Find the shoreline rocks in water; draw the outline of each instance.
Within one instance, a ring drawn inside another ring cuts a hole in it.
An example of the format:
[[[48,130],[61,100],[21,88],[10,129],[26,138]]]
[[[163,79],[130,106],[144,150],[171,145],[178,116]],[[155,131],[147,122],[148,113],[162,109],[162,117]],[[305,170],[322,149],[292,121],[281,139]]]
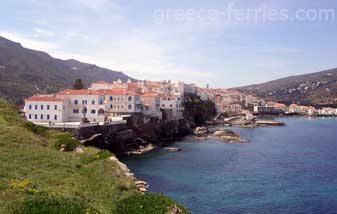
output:
[[[196,138],[201,140],[214,139],[219,139],[229,143],[245,143],[249,141],[247,140],[242,138],[236,133],[230,130],[225,129],[219,130],[213,131],[215,132],[211,132],[205,127],[197,127],[194,132]]]
[[[126,152],[125,154],[128,155],[140,155],[145,154],[154,150],[158,148],[158,147],[150,143],[151,144],[145,145],[147,146],[142,146],[140,145],[138,149],[133,151]]]
[[[174,152],[182,151],[181,150],[181,148],[173,147],[164,147],[163,149],[167,151]]]

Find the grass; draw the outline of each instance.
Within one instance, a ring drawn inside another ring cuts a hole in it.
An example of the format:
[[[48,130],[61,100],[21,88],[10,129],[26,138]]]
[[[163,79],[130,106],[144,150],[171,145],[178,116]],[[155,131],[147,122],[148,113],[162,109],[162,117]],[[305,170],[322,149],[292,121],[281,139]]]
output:
[[[23,214],[27,213],[54,214],[49,210],[62,210],[61,214],[76,213],[81,213],[84,208],[87,213],[113,214],[116,209],[125,206],[133,207],[136,202],[144,197],[141,203],[160,203],[163,196],[141,195],[137,192],[134,180],[125,176],[120,167],[113,161],[108,160],[110,153],[106,151],[100,151],[95,148],[87,147],[83,148],[85,154],[77,154],[73,152],[60,152],[54,148],[61,144],[76,145],[76,141],[68,134],[62,134],[30,124],[20,115],[18,110],[0,98],[0,213],[10,213]],[[167,199],[171,207],[174,203],[171,199]],[[150,214],[141,210],[136,213]],[[168,208],[168,202],[161,206]],[[131,211],[122,213],[135,213]]]
[[[151,214],[165,214],[172,210],[174,205],[175,205],[175,202],[171,199],[159,194],[148,194],[144,195],[138,195],[132,196],[123,200],[119,202],[114,212],[116,214],[130,214],[128,213],[137,214],[144,214],[142,213]],[[180,205],[176,205],[185,213],[189,213],[188,212],[185,208]]]

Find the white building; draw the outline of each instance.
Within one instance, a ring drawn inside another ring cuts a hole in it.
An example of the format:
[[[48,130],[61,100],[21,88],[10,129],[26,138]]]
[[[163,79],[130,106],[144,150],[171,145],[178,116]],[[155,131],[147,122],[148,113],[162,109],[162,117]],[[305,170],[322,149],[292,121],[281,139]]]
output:
[[[66,116],[64,112],[65,106],[65,101],[61,98],[56,98],[55,96],[51,95],[41,95],[39,96],[33,96],[29,98],[25,99],[25,105],[24,109],[27,120],[31,121],[32,122],[42,122],[47,123],[51,122],[55,123],[62,122],[65,118]]]
[[[182,117],[182,113],[183,109],[182,104],[182,100],[181,96],[177,95],[178,96],[163,95],[159,95],[160,99],[160,108],[162,111],[162,113],[164,109],[168,114],[171,114],[167,116],[171,119],[181,119]]]

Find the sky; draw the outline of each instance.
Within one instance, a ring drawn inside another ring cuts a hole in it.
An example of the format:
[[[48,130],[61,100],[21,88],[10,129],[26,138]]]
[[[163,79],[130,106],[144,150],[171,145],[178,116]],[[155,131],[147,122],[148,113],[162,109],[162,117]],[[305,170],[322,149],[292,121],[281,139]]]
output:
[[[184,81],[204,86],[227,88],[265,82],[271,80],[287,76],[314,72],[337,67],[337,1],[299,0],[231,0],[112,0],[1,0],[0,36],[21,43],[24,47],[45,51],[54,57],[64,59],[74,59],[123,72],[136,79]]]

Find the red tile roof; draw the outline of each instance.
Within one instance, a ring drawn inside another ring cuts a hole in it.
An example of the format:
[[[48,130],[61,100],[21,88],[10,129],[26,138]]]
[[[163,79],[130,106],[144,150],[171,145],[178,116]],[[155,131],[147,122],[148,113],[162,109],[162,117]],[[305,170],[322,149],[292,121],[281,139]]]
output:
[[[141,95],[143,97],[157,97],[158,95],[159,94],[150,93],[146,93]]]
[[[141,89],[143,87],[141,86],[136,83],[128,83],[127,86],[129,88]]]
[[[60,102],[64,100],[60,98],[56,98],[53,96],[33,96],[31,97],[30,97],[24,100],[27,101],[39,101],[54,102]]]
[[[132,91],[120,89],[98,89],[100,90],[96,90],[100,93],[106,95],[136,95],[134,96],[138,95],[138,94]]]
[[[110,84],[108,82],[104,81],[98,81],[94,82],[94,84]]]
[[[57,95],[103,95],[103,94],[96,90],[88,89],[75,90],[71,89],[67,89],[57,93]]]

